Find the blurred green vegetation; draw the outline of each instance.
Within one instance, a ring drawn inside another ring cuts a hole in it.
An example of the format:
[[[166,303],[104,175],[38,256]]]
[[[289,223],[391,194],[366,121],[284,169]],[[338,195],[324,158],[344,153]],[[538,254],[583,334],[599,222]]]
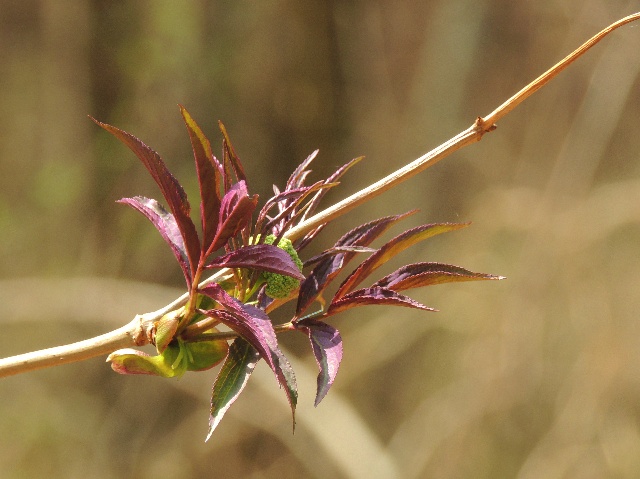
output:
[[[175,381],[114,375],[102,359],[0,380],[0,470],[6,478],[239,477],[634,478],[640,470],[640,87],[639,26],[618,31],[500,123],[495,132],[403,186],[343,218],[322,234],[326,246],[354,225],[385,215],[421,208],[404,226],[433,221],[474,221],[472,227],[431,240],[400,259],[443,261],[509,277],[505,282],[440,286],[413,294],[415,298],[443,311],[432,315],[390,308],[366,308],[333,320],[343,333],[346,354],[335,387],[314,411],[315,365],[303,337],[283,337],[301,383],[298,428],[292,437],[285,396],[262,366],[209,442],[204,444],[213,371]],[[135,314],[159,308],[181,292],[181,272],[158,234],[140,215],[113,202],[126,195],[160,196],[144,169],[126,148],[87,119],[87,114],[131,132],[157,150],[195,198],[196,191],[189,142],[176,105],[184,104],[219,148],[216,120],[223,120],[249,173],[250,187],[264,198],[316,147],[321,149],[313,169],[321,179],[354,156],[368,155],[329,197],[328,205],[426,152],[471,124],[607,24],[640,9],[639,1],[379,1],[319,2],[21,1],[1,0],[0,9],[0,316],[3,326],[0,347],[3,356],[82,339],[122,325]]]

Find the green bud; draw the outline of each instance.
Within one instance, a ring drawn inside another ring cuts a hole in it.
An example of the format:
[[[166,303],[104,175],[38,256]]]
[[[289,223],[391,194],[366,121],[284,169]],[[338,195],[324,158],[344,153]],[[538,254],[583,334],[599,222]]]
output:
[[[293,277],[270,272],[263,272],[263,277],[267,284],[265,292],[271,299],[277,299],[286,298],[293,291],[299,287],[300,281]],[[279,242],[277,246],[288,253],[301,272],[303,268],[303,264],[298,255],[292,243],[289,239],[283,237]],[[273,244],[277,236],[271,234],[265,237],[265,244]]]

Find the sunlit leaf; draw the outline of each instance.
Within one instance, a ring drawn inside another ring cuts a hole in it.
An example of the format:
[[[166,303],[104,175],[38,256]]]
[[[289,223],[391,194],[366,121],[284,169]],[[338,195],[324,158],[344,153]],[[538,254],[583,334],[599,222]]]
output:
[[[320,372],[317,378],[317,392],[315,400],[315,406],[317,406],[325,396],[334,382],[342,359],[343,350],[342,339],[337,329],[325,323],[318,321],[300,322],[296,327],[308,335],[315,358]]]
[[[235,151],[230,140],[229,136],[223,123],[219,121],[219,128],[223,136],[223,165],[225,173],[225,182],[231,181],[231,172],[234,172],[237,182],[246,181],[246,176],[240,160]],[[226,183],[226,187],[230,186],[230,183]]]
[[[227,341],[223,340],[215,341],[203,341],[184,343],[188,353],[188,358],[187,369],[190,371],[201,371],[209,369],[221,362],[227,355],[229,348]]]
[[[274,185],[274,190],[276,191],[275,195],[267,200],[258,214],[254,231],[258,234],[263,235],[267,233],[271,233],[265,225],[265,223],[269,218],[270,210],[280,203],[284,203],[297,200],[309,190],[309,186],[283,192],[279,192]],[[272,219],[268,221],[273,221],[276,219]]]
[[[160,233],[162,237],[170,246],[183,271],[187,285],[190,286],[192,277],[186,250],[184,244],[183,238],[173,215],[167,211],[155,200],[139,196],[131,198],[123,198],[117,202],[127,204],[143,214],[149,219]]]
[[[462,267],[440,263],[418,263],[407,265],[386,276],[373,284],[375,286],[391,289],[395,291],[399,291],[414,288],[453,282],[473,281],[482,280],[494,280],[503,279],[503,277],[489,274],[479,273],[472,272]]]
[[[241,307],[231,306],[224,306],[228,309],[216,309],[203,311],[204,313],[216,319],[238,333],[257,349],[273,370],[275,368],[272,350],[278,347],[275,333],[270,320],[263,318],[261,314],[259,317],[254,317],[248,313]],[[211,288],[207,287],[210,292]]]
[[[231,345],[226,359],[214,383],[212,394],[209,424],[209,429],[206,440],[210,438],[212,434],[233,402],[239,397],[255,367],[260,358],[258,351],[254,348],[245,340],[241,338],[237,338]]]
[[[155,338],[155,342],[158,353],[162,353],[164,351],[174,338],[179,324],[179,320],[176,315],[171,313],[159,319],[155,324],[156,329]]]
[[[151,356],[144,352],[132,348],[118,350],[110,354],[107,358],[113,370],[121,374],[138,374],[153,375],[167,378],[178,377],[188,371],[200,371],[209,369],[223,360],[227,356],[228,344],[223,340],[213,340],[187,343],[182,341],[175,341],[166,346],[161,354]]]
[[[329,307],[326,313],[327,316],[332,315],[357,306],[372,305],[391,305],[400,306],[431,311],[437,311],[434,309],[426,306],[408,297],[389,289],[378,287],[373,287],[354,291],[332,302]]]
[[[468,226],[468,224],[441,223],[437,224],[429,224],[416,227],[406,231],[392,239],[384,245],[375,253],[370,256],[359,265],[347,278],[340,286],[334,297],[334,300],[339,298],[351,291],[376,269],[387,262],[396,255],[405,249],[419,242],[439,234],[459,229]]]
[[[184,107],[179,106],[190,137],[195,161],[201,199],[200,207],[203,237],[202,242],[202,250],[207,251],[212,243],[217,230],[222,193],[221,192],[221,174],[219,168],[215,161],[209,141],[195,121]]]
[[[107,362],[110,362],[113,370],[120,374],[130,375],[135,374],[153,375],[168,378],[176,377],[184,373],[187,368],[174,367],[176,359],[178,359],[180,349],[178,345],[172,345],[166,349],[162,354],[151,356],[144,352],[129,348],[118,350],[110,354],[107,358]]]
[[[308,187],[305,187],[301,193],[278,204],[280,211],[274,218],[270,219],[267,224],[261,227],[262,232],[273,231],[275,235],[282,236],[288,228],[304,211],[304,207],[301,206],[308,196],[320,189],[327,190],[337,185],[336,183],[328,184],[322,182],[318,182]],[[288,196],[286,192],[278,195]]]
[[[365,158],[362,156],[353,159],[336,170],[334,173],[324,180],[324,184],[336,183],[350,168]],[[316,193],[310,202],[309,208],[305,212],[301,219],[302,221],[314,213],[323,198],[328,190],[326,189],[322,189]]]
[[[159,155],[153,150],[136,137],[122,130],[94,119],[97,124],[115,136],[128,147],[142,162],[158,185],[175,219],[184,242],[192,274],[197,266],[200,255],[200,244],[197,232],[190,216],[190,208],[185,191],[176,179],[170,172]]]
[[[258,220],[262,217],[266,217],[266,213],[272,208],[279,203],[283,203],[297,200],[299,198],[304,194],[308,192],[311,187],[307,186],[302,187],[277,193],[266,201],[259,215]]]
[[[314,214],[321,200],[328,190],[326,189],[320,189],[313,197],[306,206],[306,209],[297,221],[302,222],[313,214]],[[350,161],[336,170],[334,173],[324,180],[324,185],[333,184],[337,184],[338,180],[354,165],[365,157],[358,157]],[[296,243],[296,247],[298,251],[302,250],[316,237],[326,224],[324,223],[307,233],[300,239]],[[305,162],[299,166],[304,169],[309,164]],[[317,154],[317,149],[313,155]],[[304,175],[300,175],[303,179],[304,179]]]
[[[303,186],[306,178],[311,171],[306,169],[314,159],[315,159],[319,152],[320,151],[316,149],[299,165],[296,167],[288,179],[285,187],[285,191],[297,189]]]

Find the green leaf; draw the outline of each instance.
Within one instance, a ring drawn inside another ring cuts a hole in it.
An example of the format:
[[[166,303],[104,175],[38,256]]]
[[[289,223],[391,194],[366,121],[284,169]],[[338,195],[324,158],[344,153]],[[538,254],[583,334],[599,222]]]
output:
[[[231,345],[226,359],[216,379],[213,387],[211,405],[209,424],[209,430],[205,442],[209,439],[216,428],[229,408],[241,393],[260,358],[258,351],[254,348],[245,340],[241,338],[237,338]]]
[[[155,324],[156,329],[155,340],[156,348],[159,354],[162,354],[166,349],[169,344],[173,340],[179,324],[179,321],[176,316],[182,311],[180,309],[175,311],[171,312],[159,319]]]
[[[107,359],[113,370],[121,374],[138,374],[153,375],[166,378],[179,377],[187,371],[201,371],[211,368],[223,360],[227,354],[228,345],[225,340],[187,343],[180,341],[175,341],[168,345],[161,354],[151,356],[141,351],[129,348],[116,351],[110,354]]]
[[[279,348],[277,338],[271,320],[265,311],[252,305],[242,303],[230,296],[218,285],[214,283],[201,288],[200,292],[209,296],[226,309],[216,309],[203,312],[221,322],[238,333],[254,347],[269,365],[274,373],[279,384],[284,389],[292,411],[292,417],[295,425],[295,410],[297,403],[297,386],[294,373],[290,363]]]
[[[141,351],[129,348],[116,351],[112,353],[107,357],[107,361],[111,362],[111,366],[114,371],[120,374],[141,374],[158,376],[168,378],[174,377],[182,374],[185,371],[172,367],[179,355],[180,349],[176,344],[176,346],[170,345],[161,355],[151,356]]]
[[[209,369],[213,367],[223,360],[227,356],[229,349],[227,341],[221,340],[216,341],[205,341],[186,343],[184,344],[188,353],[187,369],[190,371],[200,371]]]

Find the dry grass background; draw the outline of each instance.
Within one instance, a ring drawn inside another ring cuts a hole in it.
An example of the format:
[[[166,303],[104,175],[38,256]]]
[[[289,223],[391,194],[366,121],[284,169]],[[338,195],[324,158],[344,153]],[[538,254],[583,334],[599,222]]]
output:
[[[287,400],[264,367],[260,367],[209,443],[205,444],[209,389],[216,372],[189,375],[177,381],[115,375],[100,359],[0,380],[0,472],[7,478],[297,477],[368,478],[640,478],[640,26],[621,29],[500,123],[496,131],[399,188],[340,220],[322,236],[327,246],[345,230],[370,219],[419,207],[422,211],[404,226],[433,221],[474,221],[470,228],[431,240],[399,259],[444,261],[509,277],[503,282],[439,286],[413,295],[442,312],[431,314],[371,307],[334,319],[345,340],[345,357],[336,385],[317,410],[312,407],[316,371],[303,337],[282,337],[301,383],[298,428],[292,436]],[[131,131],[158,150],[195,195],[188,140],[175,104],[183,103],[218,145],[214,120],[223,119],[250,174],[251,186],[265,198],[312,149],[321,148],[315,170],[321,178],[355,155],[368,155],[330,199],[339,199],[418,156],[470,125],[602,27],[640,8],[640,2],[616,0],[486,1],[216,2],[0,1],[0,350],[3,356],[85,338],[121,325],[137,313],[155,310],[180,293],[180,271],[157,234],[139,215],[113,203],[115,199],[136,194],[159,196],[137,159],[85,118],[87,114]]]

